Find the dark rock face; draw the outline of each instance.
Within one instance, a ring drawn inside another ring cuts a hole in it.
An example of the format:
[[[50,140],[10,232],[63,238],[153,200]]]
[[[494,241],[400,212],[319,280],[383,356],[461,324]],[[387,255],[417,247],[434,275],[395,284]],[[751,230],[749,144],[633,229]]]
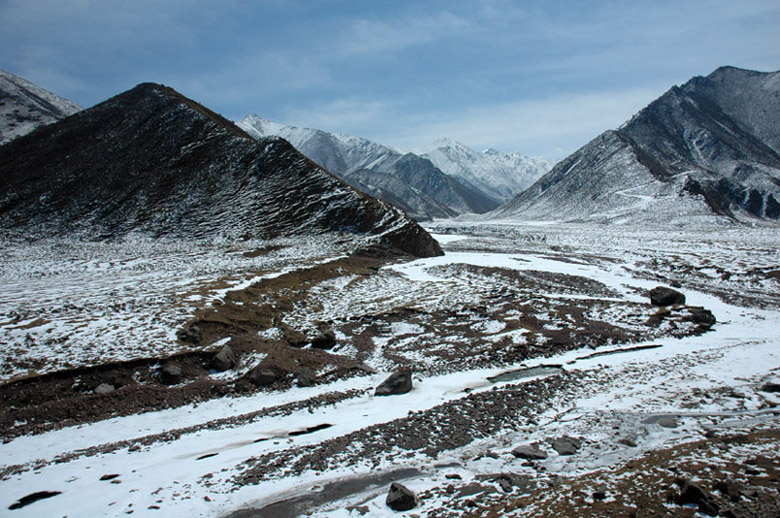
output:
[[[332,330],[326,330],[317,336],[311,341],[311,345],[313,348],[324,349],[330,349],[334,347],[337,343],[336,336]]]
[[[335,231],[373,236],[387,245],[416,256],[442,254],[438,244],[403,212],[357,191],[298,153],[289,143],[276,137],[255,141],[229,121],[167,87],[154,84],[142,84],[111,99],[0,147],[0,228],[17,237],[75,236],[96,239],[120,237],[131,232],[191,239],[222,237],[236,239],[251,237],[265,238]]]
[[[279,375],[274,371],[270,369],[258,366],[249,372],[247,376],[250,382],[258,386],[267,386],[272,384],[279,379]]]
[[[709,516],[718,516],[720,511],[719,507],[710,494],[706,492],[699,486],[689,481],[684,481],[679,493],[673,499],[674,503],[678,505],[687,505],[692,504],[697,506],[700,512]]]
[[[404,394],[410,392],[412,388],[412,371],[408,368],[402,368],[397,370],[392,374],[381,384],[375,389],[375,395],[382,396]]]
[[[159,375],[161,383],[168,385],[174,385],[179,383],[182,381],[183,375],[181,368],[177,365],[173,364],[166,364],[161,370]]]
[[[406,511],[412,509],[417,505],[416,494],[398,482],[393,482],[390,487],[386,500],[386,505],[396,511]]]
[[[220,371],[225,371],[233,368],[236,364],[236,357],[234,352],[229,345],[225,344],[220,351],[216,354],[212,360],[212,365],[215,370]]]
[[[512,453],[515,457],[528,460],[543,460],[548,457],[546,453],[540,449],[535,445],[520,445],[512,450]]]
[[[560,455],[573,455],[577,453],[581,446],[581,441],[578,439],[566,436],[556,438],[552,441],[551,445],[556,451]]]
[[[675,86],[638,113],[618,130],[607,131],[562,161],[532,186],[497,211],[497,216],[556,219],[590,219],[613,221],[643,221],[689,223],[692,216],[699,217],[705,214],[741,219],[756,218],[775,220],[780,218],[780,139],[776,130],[780,117],[780,72],[762,73],[722,66],[707,77],[696,77],[681,86]]]
[[[686,299],[683,294],[670,288],[658,286],[652,289],[648,294],[652,305],[661,307],[679,304],[685,304]]]

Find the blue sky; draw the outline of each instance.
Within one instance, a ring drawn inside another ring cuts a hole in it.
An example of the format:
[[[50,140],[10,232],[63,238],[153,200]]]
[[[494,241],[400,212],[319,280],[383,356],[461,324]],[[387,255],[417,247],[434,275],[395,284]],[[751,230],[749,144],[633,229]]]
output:
[[[87,107],[144,81],[164,83],[234,120],[252,112],[279,122],[359,135],[402,148],[423,148],[438,137],[451,137],[477,149],[488,147],[561,158],[607,129],[616,127],[670,87],[725,64],[764,71],[780,70],[780,3],[776,1],[661,1],[423,1],[255,0],[0,0],[0,66]]]

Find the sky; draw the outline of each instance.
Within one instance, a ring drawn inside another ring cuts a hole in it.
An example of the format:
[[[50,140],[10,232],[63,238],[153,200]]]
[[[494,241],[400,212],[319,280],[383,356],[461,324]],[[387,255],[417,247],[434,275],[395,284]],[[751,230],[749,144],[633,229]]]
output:
[[[165,84],[235,121],[252,112],[277,122],[357,135],[404,149],[425,150],[435,140],[446,136],[479,150],[489,147],[559,160],[607,129],[615,128],[672,86],[725,65],[763,71],[780,71],[780,4],[777,0],[529,1],[487,0],[410,1],[406,0],[0,0],[0,66],[87,108],[147,80]]]

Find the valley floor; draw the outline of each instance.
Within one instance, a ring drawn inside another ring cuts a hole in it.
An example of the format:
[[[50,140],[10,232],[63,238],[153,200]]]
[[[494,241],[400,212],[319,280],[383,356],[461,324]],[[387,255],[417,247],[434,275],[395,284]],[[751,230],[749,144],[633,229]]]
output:
[[[0,436],[0,516],[202,516],[206,517],[363,516],[693,516],[697,512],[725,516],[775,516],[780,508],[780,235],[775,228],[718,227],[705,232],[636,230],[598,225],[527,225],[442,221],[429,224],[447,255],[413,261],[357,249],[355,240],[331,236],[304,242],[182,244],[146,242],[83,245],[78,243],[4,244],[0,275]],[[414,389],[402,395],[374,396],[374,389],[397,367],[412,367]],[[416,508],[396,513],[384,503],[391,481],[399,481],[419,495]],[[670,308],[651,307],[646,291],[658,285],[678,287],[687,304]],[[239,356],[235,367],[218,373],[210,358],[227,343]],[[156,376],[167,361],[181,365],[185,376],[179,385],[162,386]],[[307,340],[327,330],[334,333],[337,344],[328,350],[305,346]],[[274,381],[259,387],[247,381],[247,373],[260,366],[276,374]]]

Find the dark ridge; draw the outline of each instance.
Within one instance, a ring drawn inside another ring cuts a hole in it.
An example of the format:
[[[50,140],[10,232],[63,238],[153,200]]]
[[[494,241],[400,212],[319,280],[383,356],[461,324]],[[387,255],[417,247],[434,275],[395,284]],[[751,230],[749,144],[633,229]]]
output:
[[[256,141],[231,122],[166,86],[145,82],[94,107],[15,140],[0,148],[0,225],[12,238],[29,240],[62,236],[92,239],[116,239],[131,233],[190,239],[228,238],[242,239],[314,234],[332,231],[375,236],[389,246],[417,256],[441,255],[438,244],[400,211],[358,192],[309,160],[281,138],[266,138]]]
[[[290,432],[288,436],[292,437],[310,434],[319,431],[332,427],[334,425],[325,423],[321,424],[306,428],[306,429]]]

